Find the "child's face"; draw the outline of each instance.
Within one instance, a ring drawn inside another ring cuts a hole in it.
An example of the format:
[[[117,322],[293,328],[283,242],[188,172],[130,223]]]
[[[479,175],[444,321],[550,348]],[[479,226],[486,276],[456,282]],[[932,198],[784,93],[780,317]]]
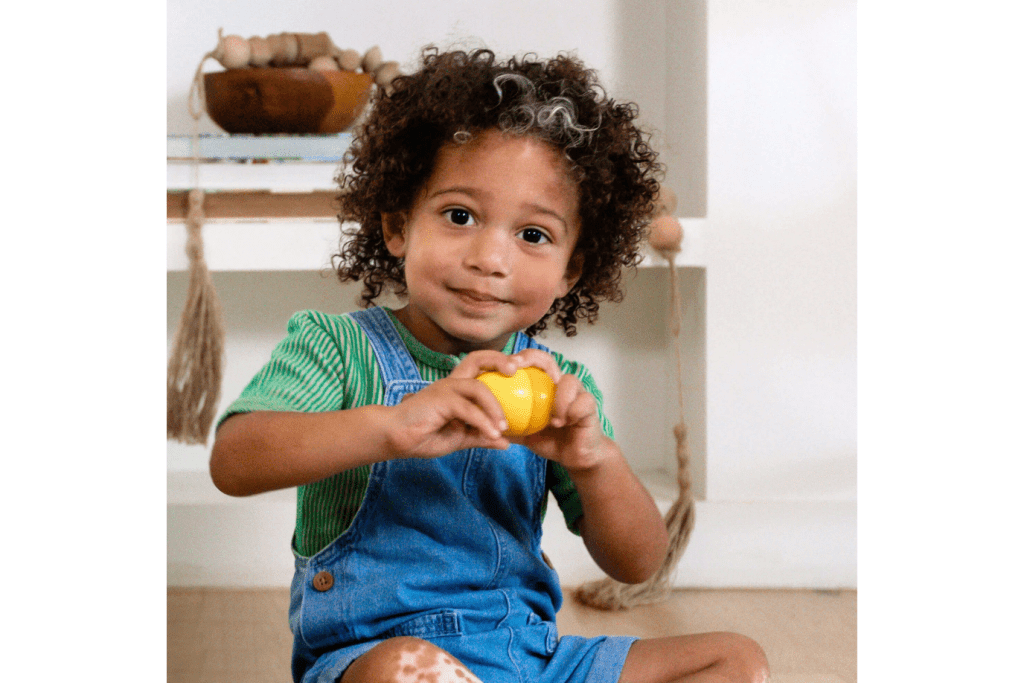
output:
[[[401,321],[426,346],[442,353],[454,354],[481,349],[502,349],[510,335],[533,324],[545,315],[555,300],[567,294],[579,277],[578,259],[571,258],[579,235],[578,190],[567,173],[567,164],[552,145],[530,138],[506,137],[495,131],[486,131],[467,144],[445,144],[438,153],[434,170],[407,213],[384,215],[385,238],[390,253],[405,260],[404,270],[408,291],[408,305],[396,313]]]

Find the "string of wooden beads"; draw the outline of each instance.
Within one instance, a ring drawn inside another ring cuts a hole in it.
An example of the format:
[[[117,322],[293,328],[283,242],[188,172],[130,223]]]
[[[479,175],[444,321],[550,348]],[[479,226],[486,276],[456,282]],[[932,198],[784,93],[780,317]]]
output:
[[[326,32],[312,33],[285,32],[266,36],[253,36],[247,39],[239,35],[224,35],[219,30],[217,47],[210,55],[227,69],[279,67],[303,67],[318,71],[360,71],[373,75],[375,84],[389,92],[393,79],[401,74],[398,62],[384,60],[379,46],[373,46],[363,54],[353,49],[342,49],[336,46]]]
[[[691,465],[692,457],[688,442],[688,430],[684,419],[683,354],[679,337],[682,325],[681,311],[682,301],[678,276],[674,258],[680,249],[683,236],[682,226],[673,215],[676,209],[676,196],[669,188],[662,186],[655,200],[655,209],[648,240],[652,248],[667,260],[671,284],[672,335],[677,367],[677,385],[680,416],[673,430],[676,448],[678,496],[664,517],[669,543],[668,551],[661,567],[645,582],[638,584],[623,584],[608,577],[585,583],[574,591],[573,595],[580,602],[591,607],[607,610],[627,609],[637,605],[661,602],[666,598],[672,587],[673,574],[689,542],[695,523],[695,504],[693,492]]]

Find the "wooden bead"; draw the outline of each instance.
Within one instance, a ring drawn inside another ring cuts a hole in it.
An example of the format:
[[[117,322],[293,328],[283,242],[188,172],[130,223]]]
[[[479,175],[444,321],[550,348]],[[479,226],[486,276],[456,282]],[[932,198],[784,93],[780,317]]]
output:
[[[297,63],[298,53],[298,41],[296,35],[289,33],[277,34],[278,40],[274,42],[275,49],[271,64],[280,67],[289,66],[293,66]]]
[[[343,70],[350,71],[356,71],[361,67],[362,61],[362,57],[360,53],[353,49],[340,50],[336,57],[339,65]]]
[[[222,38],[215,57],[226,69],[235,69],[244,67],[248,65],[250,57],[249,41],[237,35],[229,35]]]
[[[317,57],[330,55],[332,43],[326,31],[314,34],[308,33],[298,33],[294,34],[297,42],[297,51],[296,64],[308,65]]]
[[[280,34],[267,35],[266,39],[271,55],[271,64],[278,58],[278,55],[283,54],[284,49],[283,40],[283,36]]]
[[[325,55],[315,57],[315,58],[309,62],[308,67],[310,70],[319,71],[340,71],[341,69],[333,57]]]
[[[265,38],[258,36],[253,36],[248,39],[250,51],[249,65],[256,67],[263,67],[268,65],[273,55],[269,41]]]
[[[398,62],[393,61],[389,61],[381,64],[374,73],[375,84],[389,92],[391,83],[400,73],[400,68]]]
[[[671,216],[662,216],[657,218],[652,222],[649,237],[650,246],[658,251],[667,252],[675,252],[679,251],[683,237],[683,228],[677,219]]]
[[[509,377],[499,372],[484,372],[476,378],[483,382],[495,396],[501,405],[509,427],[504,433],[509,436],[526,436],[540,431],[546,427],[549,422],[555,394],[555,385],[550,376],[538,368],[531,367],[518,370],[513,376]]]
[[[362,70],[366,73],[373,73],[383,62],[382,52],[379,46],[374,46],[367,51],[363,56],[361,64]]]

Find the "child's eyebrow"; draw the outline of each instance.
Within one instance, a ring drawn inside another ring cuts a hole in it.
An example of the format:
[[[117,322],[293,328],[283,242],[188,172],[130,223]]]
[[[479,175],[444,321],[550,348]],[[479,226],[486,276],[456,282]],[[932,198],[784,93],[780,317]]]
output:
[[[568,223],[565,217],[553,210],[541,205],[533,203],[528,203],[527,206],[535,211],[552,217],[559,221],[563,225],[564,229],[568,227]]]
[[[475,198],[485,193],[483,193],[471,187],[458,186],[446,187],[431,193],[427,198],[430,199],[451,193],[458,194],[465,194]]]
[[[463,186],[456,186],[452,187],[447,187],[436,191],[428,195],[427,199],[433,199],[448,194],[464,194],[469,196],[475,198],[487,193],[482,192],[476,188]],[[568,228],[568,221],[560,213],[541,204],[529,202],[524,205],[530,209],[536,212],[551,216],[563,224],[564,227]]]

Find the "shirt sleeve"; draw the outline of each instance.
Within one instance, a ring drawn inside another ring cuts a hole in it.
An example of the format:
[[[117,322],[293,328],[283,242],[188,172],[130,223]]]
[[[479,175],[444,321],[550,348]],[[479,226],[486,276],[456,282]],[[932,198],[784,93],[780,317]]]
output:
[[[548,488],[554,496],[564,518],[568,529],[577,536],[581,535],[579,523],[583,513],[579,495],[565,468],[557,463],[549,460],[547,474]],[[603,432],[609,439],[614,439],[614,430],[603,409],[603,395],[588,369],[580,363],[566,360],[559,354],[554,354],[563,373],[572,374],[579,378],[585,389],[595,397]]]
[[[218,425],[233,414],[257,411],[280,411],[321,412],[343,408],[345,401],[344,391],[345,363],[336,337],[330,333],[330,326],[323,316],[312,311],[303,311],[293,315],[288,324],[287,335],[272,352],[270,360],[253,378],[220,419]]]

